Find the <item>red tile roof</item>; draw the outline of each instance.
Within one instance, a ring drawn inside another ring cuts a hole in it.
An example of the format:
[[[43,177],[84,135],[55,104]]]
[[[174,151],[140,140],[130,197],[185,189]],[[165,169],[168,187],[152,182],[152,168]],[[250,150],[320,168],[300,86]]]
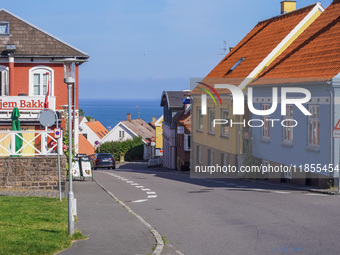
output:
[[[83,154],[90,155],[95,153],[95,149],[89,141],[81,134],[79,136],[79,154]]]
[[[101,140],[108,132],[108,130],[98,121],[92,122],[90,121],[85,123],[90,128]]]
[[[190,110],[188,111],[184,111],[177,117],[175,121],[177,122],[177,125],[182,126],[184,126],[186,130],[187,132],[188,130],[188,134],[191,130],[191,117]]]
[[[334,1],[281,55],[265,70],[258,76],[264,80],[255,81],[254,84],[279,83],[285,83],[311,81],[330,80],[340,72],[340,1]]]
[[[283,15],[259,22],[238,44],[205,78],[203,82],[213,85],[213,83],[208,79],[223,78],[228,78],[228,84],[239,85],[263,60],[307,15],[317,4],[314,4]],[[245,58],[231,73],[227,73],[241,58]],[[204,93],[199,89],[195,88],[191,94],[199,94]],[[218,92],[227,93],[230,91],[223,89],[217,89]],[[203,88],[200,84],[199,86]]]

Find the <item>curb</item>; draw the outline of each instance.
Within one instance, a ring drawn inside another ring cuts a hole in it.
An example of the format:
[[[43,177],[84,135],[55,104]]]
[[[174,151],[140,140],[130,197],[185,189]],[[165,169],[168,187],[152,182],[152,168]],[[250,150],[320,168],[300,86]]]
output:
[[[288,188],[294,188],[294,189],[306,191],[315,193],[331,195],[337,195],[339,194],[335,191],[324,190],[312,189],[302,187],[294,186],[290,186],[282,184],[277,183],[273,183],[262,181],[246,179],[242,179],[242,180],[255,183],[259,183],[268,185],[273,186],[283,187]]]
[[[95,179],[93,180],[106,192],[117,202],[123,207],[130,213],[133,215],[140,221],[148,228],[155,238],[157,243],[156,247],[152,254],[155,255],[160,255],[162,252],[164,247],[164,243],[160,234],[147,222],[139,215],[137,214],[129,207],[123,202],[120,200],[113,194],[109,191]]]

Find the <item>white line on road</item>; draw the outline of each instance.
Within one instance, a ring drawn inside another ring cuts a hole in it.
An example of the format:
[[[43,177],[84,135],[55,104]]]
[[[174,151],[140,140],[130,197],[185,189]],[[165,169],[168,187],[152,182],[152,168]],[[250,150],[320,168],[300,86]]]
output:
[[[150,189],[144,188],[146,189],[142,189],[142,191],[150,191],[152,189]]]
[[[156,194],[156,192],[145,192],[148,194]]]
[[[136,188],[144,188],[144,186],[136,186]]]
[[[291,192],[281,191],[272,191],[273,193],[284,194],[291,194]]]
[[[132,201],[132,203],[138,203],[148,201],[148,199],[142,199],[140,200]]]
[[[136,186],[140,184],[137,183],[131,183],[132,186]]]
[[[150,195],[146,198],[156,198],[158,196],[156,195]]]
[[[133,183],[133,181],[125,181],[128,183]]]

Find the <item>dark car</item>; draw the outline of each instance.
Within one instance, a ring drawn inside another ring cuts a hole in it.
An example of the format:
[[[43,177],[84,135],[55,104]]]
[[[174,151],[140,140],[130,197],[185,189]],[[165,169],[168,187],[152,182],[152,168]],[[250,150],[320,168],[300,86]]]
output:
[[[91,155],[93,169],[95,170],[98,168],[108,168],[115,169],[115,160],[111,154],[109,153],[96,153],[98,154]]]

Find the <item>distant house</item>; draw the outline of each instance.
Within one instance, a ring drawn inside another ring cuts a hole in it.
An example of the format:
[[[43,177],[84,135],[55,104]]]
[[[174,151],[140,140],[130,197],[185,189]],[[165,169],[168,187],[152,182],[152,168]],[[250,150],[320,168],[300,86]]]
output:
[[[162,156],[163,154],[163,115],[155,122],[156,140],[156,147],[155,145],[156,151],[156,156]]]
[[[176,136],[177,140],[177,169],[180,170],[189,170],[190,164],[191,139],[191,120],[190,109],[188,109],[178,116],[175,121],[177,125],[177,132]]]
[[[83,154],[90,155],[95,153],[95,148],[81,133],[79,136],[79,145],[78,152],[79,154]]]
[[[87,121],[86,118],[83,118],[80,123],[79,129],[81,134],[95,147],[98,145],[102,138],[104,138],[109,132],[100,122],[93,119],[90,119],[90,121]]]
[[[162,94],[160,106],[163,107],[163,115],[164,119],[163,124],[163,166],[172,169],[176,169],[177,165],[176,162],[177,158],[176,147],[176,124],[175,119],[184,111],[185,107],[183,103],[183,99],[185,99],[188,91],[164,91]]]
[[[155,130],[153,126],[148,124],[144,120],[140,119],[131,119],[131,114],[127,113],[127,119],[118,123],[111,131],[106,134],[106,136],[101,139],[100,143],[102,144],[106,142],[114,141],[118,141],[131,140],[135,137],[141,137],[144,145],[144,150],[143,159],[150,159],[153,155],[151,143],[151,138],[155,137]]]

